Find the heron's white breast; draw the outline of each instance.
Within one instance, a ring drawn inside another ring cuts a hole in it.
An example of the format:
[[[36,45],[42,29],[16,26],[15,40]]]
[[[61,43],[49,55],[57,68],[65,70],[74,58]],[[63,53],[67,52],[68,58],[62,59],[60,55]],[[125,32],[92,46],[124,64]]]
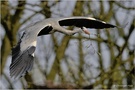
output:
[[[36,46],[36,42],[38,42],[36,40],[32,42],[25,42],[25,41],[21,43],[20,47],[21,51],[25,51],[28,47],[33,46],[37,47]]]
[[[36,48],[37,41],[34,41],[31,45],[31,46],[35,46]]]

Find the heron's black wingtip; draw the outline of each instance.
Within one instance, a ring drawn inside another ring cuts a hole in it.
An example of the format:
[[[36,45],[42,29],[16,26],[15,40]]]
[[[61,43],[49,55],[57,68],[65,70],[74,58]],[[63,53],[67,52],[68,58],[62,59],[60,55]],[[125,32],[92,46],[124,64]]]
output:
[[[32,46],[30,47],[24,51],[23,52],[19,51],[16,52],[18,53],[15,53],[12,55],[12,61],[10,67],[10,74],[11,78],[13,77],[16,78],[14,79],[19,78],[25,75],[27,71],[28,72],[31,71],[31,70],[33,66],[34,57],[31,55],[33,54],[35,50],[35,46]],[[13,49],[13,52],[15,52],[16,49],[17,47]]]

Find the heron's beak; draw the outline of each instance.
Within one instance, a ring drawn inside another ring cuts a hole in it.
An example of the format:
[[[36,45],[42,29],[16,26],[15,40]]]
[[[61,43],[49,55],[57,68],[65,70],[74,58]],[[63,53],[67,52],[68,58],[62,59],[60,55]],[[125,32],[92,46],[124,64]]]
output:
[[[90,33],[86,27],[82,27],[82,31],[86,34],[90,35]]]

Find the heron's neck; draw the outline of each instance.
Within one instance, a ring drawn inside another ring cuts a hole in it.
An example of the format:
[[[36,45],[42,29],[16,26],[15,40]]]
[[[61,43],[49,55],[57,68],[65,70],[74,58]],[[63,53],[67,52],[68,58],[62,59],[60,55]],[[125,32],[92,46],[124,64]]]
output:
[[[69,35],[73,35],[77,33],[81,33],[83,31],[80,29],[76,29],[74,30],[66,30],[66,34]]]
[[[35,46],[36,46],[37,41],[35,41],[30,45]]]
[[[57,28],[57,31],[68,35],[74,35],[76,33],[81,33],[82,31],[83,30],[79,28],[79,29],[72,30],[68,30],[62,27],[61,26],[58,30]]]

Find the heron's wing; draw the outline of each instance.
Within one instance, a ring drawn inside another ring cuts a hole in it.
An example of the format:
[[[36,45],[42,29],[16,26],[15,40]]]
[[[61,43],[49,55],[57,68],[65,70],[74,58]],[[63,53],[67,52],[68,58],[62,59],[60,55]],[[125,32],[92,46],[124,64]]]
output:
[[[69,18],[64,18],[59,20],[60,27],[61,26],[73,26],[80,27],[93,28],[97,29],[108,28],[112,28],[117,26],[113,25],[107,23],[103,21],[98,20],[94,18],[86,17],[71,17]]]
[[[12,50],[12,61],[10,67],[10,73],[11,77],[17,78],[18,76],[18,78],[24,75],[25,75],[25,73],[31,70],[33,66],[33,62],[34,58],[32,55],[34,52],[36,47],[35,47],[36,45],[32,43],[37,41],[32,38],[36,38],[37,36],[44,35],[48,34],[52,29],[52,27],[51,26],[46,24],[44,26],[41,22],[40,24],[38,23],[36,24],[33,26],[27,27],[20,40],[16,46],[16,48],[15,46]]]
[[[24,51],[23,52],[19,51],[17,53],[13,53],[18,49],[18,46],[15,47],[17,48],[13,48],[12,53],[13,54],[12,57],[12,62],[10,66],[10,76],[16,78],[18,78],[24,75],[25,75],[25,73],[30,71],[31,70],[33,66],[33,62],[34,58],[32,55],[33,54],[35,50],[35,46],[31,46]]]
[[[38,36],[45,35],[49,34],[52,30],[54,28],[50,25],[48,25],[42,29],[41,30],[38,34]]]

